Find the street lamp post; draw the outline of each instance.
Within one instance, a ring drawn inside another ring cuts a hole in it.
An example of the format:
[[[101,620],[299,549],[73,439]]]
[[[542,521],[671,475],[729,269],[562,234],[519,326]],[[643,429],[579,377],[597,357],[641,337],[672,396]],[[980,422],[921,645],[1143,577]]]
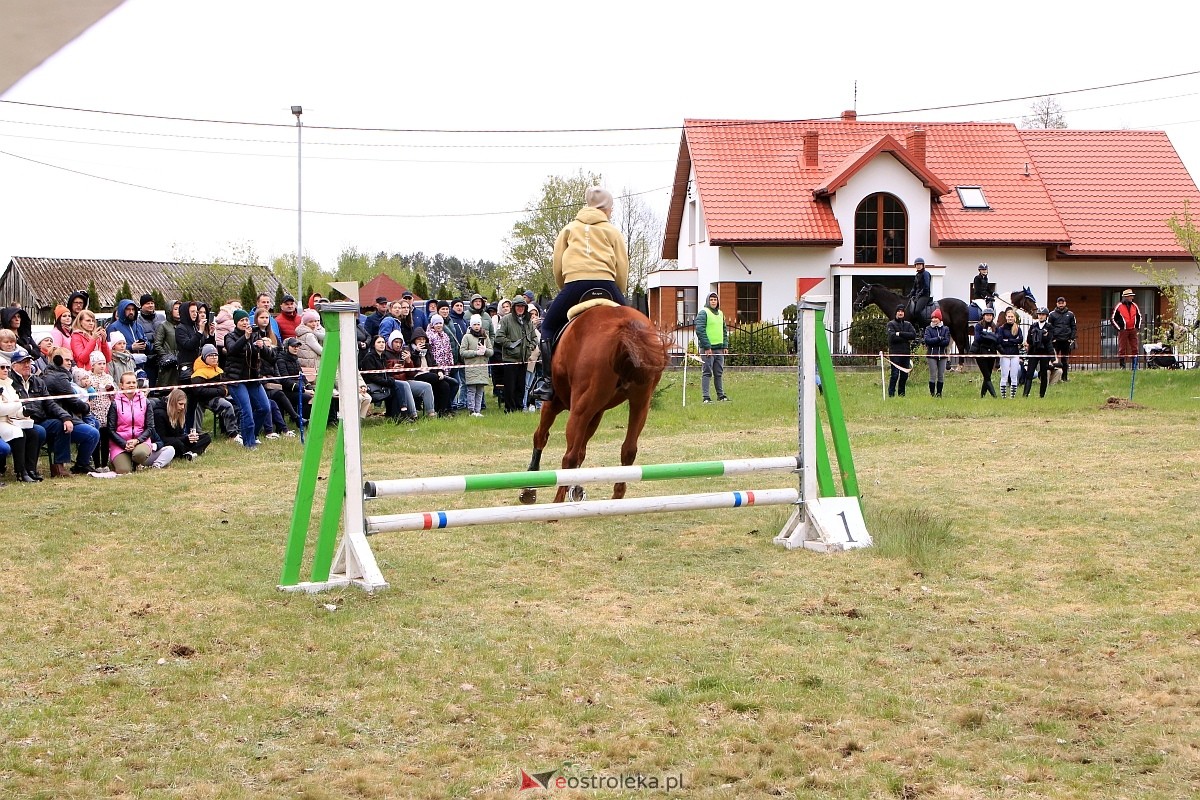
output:
[[[293,105],[290,112],[296,117],[297,135],[297,247],[296,256],[297,278],[297,289],[296,296],[303,309],[306,305],[303,294],[302,206],[302,125],[301,116],[303,112],[302,105]]]

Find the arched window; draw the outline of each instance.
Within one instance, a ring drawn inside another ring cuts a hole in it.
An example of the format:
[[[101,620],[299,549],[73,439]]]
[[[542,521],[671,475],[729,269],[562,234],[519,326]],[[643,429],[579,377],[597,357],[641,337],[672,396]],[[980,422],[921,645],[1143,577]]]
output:
[[[907,217],[904,207],[895,196],[885,193],[876,193],[863,199],[855,211],[855,264],[907,264]]]

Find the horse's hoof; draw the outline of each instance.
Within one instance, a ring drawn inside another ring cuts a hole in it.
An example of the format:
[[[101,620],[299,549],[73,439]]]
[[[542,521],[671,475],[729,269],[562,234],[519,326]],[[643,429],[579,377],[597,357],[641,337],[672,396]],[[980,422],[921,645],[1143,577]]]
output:
[[[536,503],[537,495],[537,489],[526,488],[521,490],[519,497],[519,502],[522,504],[528,505]]]
[[[570,502],[581,502],[586,500],[586,493],[583,486],[575,485],[570,488],[566,499]]]

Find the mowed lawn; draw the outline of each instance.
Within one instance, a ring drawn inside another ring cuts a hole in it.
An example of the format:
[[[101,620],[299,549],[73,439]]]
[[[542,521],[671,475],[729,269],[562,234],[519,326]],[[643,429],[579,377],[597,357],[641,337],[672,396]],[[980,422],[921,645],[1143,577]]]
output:
[[[301,450],[298,442],[272,442],[252,454],[221,441],[200,461],[119,480],[76,479],[0,489],[7,511],[0,533],[6,564],[0,694],[0,796],[19,798],[417,798],[546,796],[541,789],[518,793],[520,770],[580,779],[681,777],[675,797],[1186,798],[1200,791],[1200,600],[1196,528],[1200,513],[1200,372],[1140,371],[1134,408],[1106,408],[1108,396],[1128,397],[1130,373],[1078,374],[1040,399],[979,400],[976,374],[951,375],[943,400],[930,399],[920,377],[904,400],[882,401],[877,371],[839,376],[874,549],[834,555],[784,550],[771,543],[787,512],[773,508],[481,527],[371,538],[390,589],[372,596],[353,590],[310,596],[276,591]],[[701,406],[695,371],[681,408],[682,374],[671,373],[642,440],[640,463],[784,455],[796,452],[795,379],[789,372],[726,374],[731,403]],[[365,428],[365,475],[380,478],[515,470],[527,465],[534,415],[496,416],[455,418],[400,428],[372,419]],[[630,496],[790,486],[787,473],[630,485]],[[368,513],[516,503],[515,492],[376,501]],[[588,454],[590,466],[616,464],[624,417],[611,411]],[[552,791],[555,797],[669,796],[635,787]],[[563,452],[561,420],[543,462],[554,467]]]

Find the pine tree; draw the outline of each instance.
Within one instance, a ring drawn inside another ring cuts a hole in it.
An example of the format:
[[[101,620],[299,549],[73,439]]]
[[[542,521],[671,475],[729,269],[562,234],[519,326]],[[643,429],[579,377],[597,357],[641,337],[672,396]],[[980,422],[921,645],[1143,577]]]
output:
[[[125,279],[114,301],[114,310],[119,305],[122,300],[132,299],[132,292],[127,279]]]
[[[418,272],[414,274],[411,290],[416,298],[424,300],[429,298],[429,289],[422,274]]]
[[[282,283],[277,283],[274,298],[274,310],[279,311],[282,305],[284,296],[285,294],[283,288]]]
[[[88,300],[88,304],[87,308],[95,313],[101,309],[94,280],[90,280],[87,288]]]
[[[257,292],[252,277],[248,276],[245,283],[242,287],[240,297],[243,309],[248,311],[256,306]]]
[[[154,301],[156,308],[160,310],[169,311],[165,297],[160,290],[156,288],[157,289],[152,290],[151,295]]]

